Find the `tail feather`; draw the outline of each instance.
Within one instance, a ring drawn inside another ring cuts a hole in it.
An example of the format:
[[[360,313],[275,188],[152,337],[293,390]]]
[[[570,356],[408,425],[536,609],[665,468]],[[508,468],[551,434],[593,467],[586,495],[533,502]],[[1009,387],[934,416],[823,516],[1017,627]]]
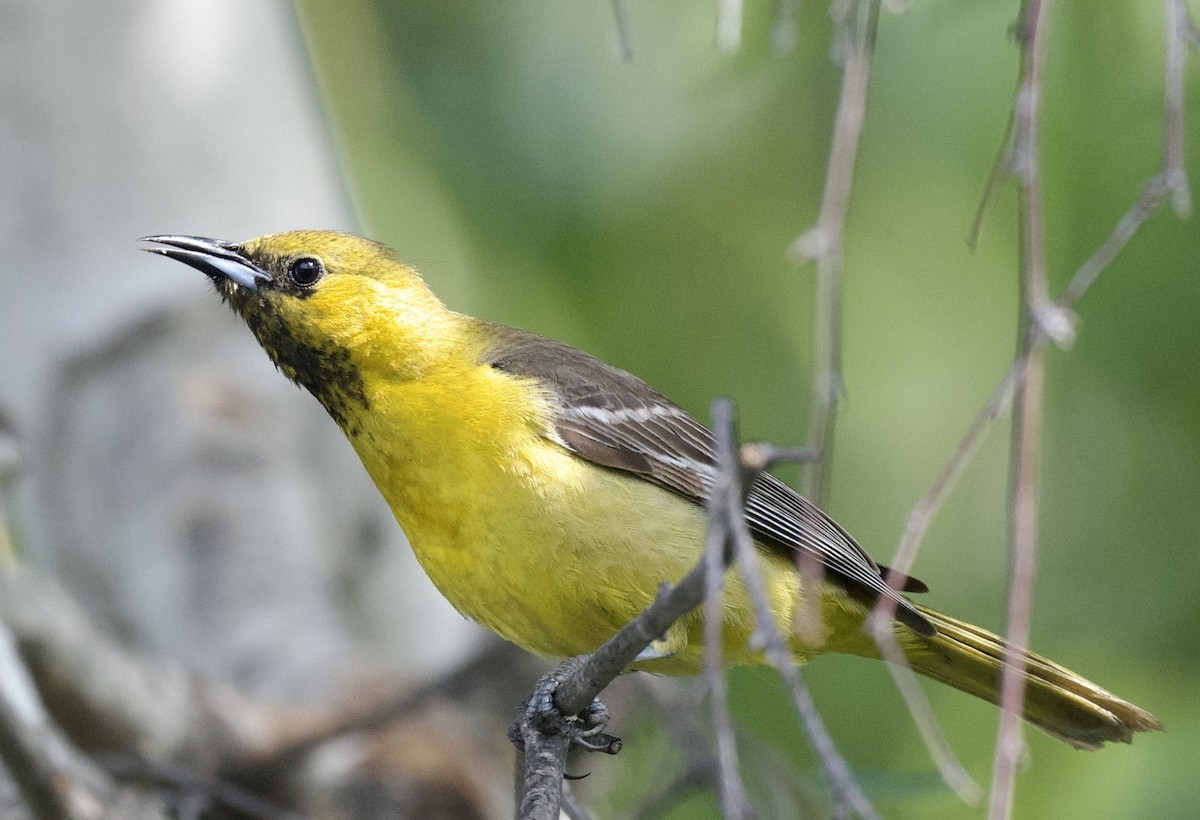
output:
[[[1152,714],[1118,697],[1065,668],[1032,653],[1021,652],[1026,661],[1024,719],[1044,732],[1077,748],[1095,750],[1105,742],[1131,742],[1134,732],[1162,730],[1162,725]],[[926,676],[998,705],[1000,683],[1005,647],[1001,638],[980,628],[918,605],[918,609],[935,627],[937,634],[929,638],[913,635],[903,642],[908,661],[914,670]]]

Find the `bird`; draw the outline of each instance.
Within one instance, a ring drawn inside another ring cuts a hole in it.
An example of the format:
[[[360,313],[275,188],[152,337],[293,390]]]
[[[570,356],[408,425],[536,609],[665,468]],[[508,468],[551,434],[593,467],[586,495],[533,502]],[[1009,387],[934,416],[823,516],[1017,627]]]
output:
[[[239,243],[190,235],[149,235],[145,249],[201,270],[284,375],[317,398],[354,448],[434,585],[460,613],[533,654],[552,659],[590,653],[655,600],[661,584],[679,582],[702,555],[706,522],[704,506],[715,482],[714,434],[689,413],[643,381],[573,346],[527,331],[467,316],[448,308],[394,250],[369,239],[333,231],[303,230],[268,235]],[[914,577],[892,580],[844,528],[783,481],[764,471],[749,486],[744,509],[770,608],[797,664],[827,652],[881,658],[863,626],[877,600],[888,599],[894,608],[893,633],[909,665],[920,674],[997,705],[1005,655],[1003,638],[911,600],[928,587]],[[1156,717],[1056,663],[1018,649],[1025,663],[1023,719],[1076,749],[1097,749],[1106,742],[1130,742],[1135,733],[1162,729]],[[630,668],[675,676],[697,674],[703,665],[702,612],[698,609],[681,619],[640,655]],[[731,572],[721,607],[725,664],[764,663],[749,639],[756,625],[753,604],[737,572]],[[797,628],[798,612],[814,606],[822,619],[819,630]],[[802,574],[800,557],[823,571]]]

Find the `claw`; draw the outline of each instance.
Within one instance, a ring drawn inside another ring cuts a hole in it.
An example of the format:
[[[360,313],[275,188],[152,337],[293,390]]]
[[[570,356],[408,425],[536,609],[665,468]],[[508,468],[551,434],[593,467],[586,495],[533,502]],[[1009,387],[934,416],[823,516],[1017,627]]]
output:
[[[622,746],[620,739],[603,733],[610,716],[606,707],[597,699],[577,715],[563,715],[554,702],[554,693],[569,673],[570,667],[561,665],[540,679],[523,707],[521,714],[510,726],[508,734],[511,741],[519,748],[524,748],[522,728],[525,724],[545,734],[556,734],[570,739],[572,744],[586,750],[616,754]]]

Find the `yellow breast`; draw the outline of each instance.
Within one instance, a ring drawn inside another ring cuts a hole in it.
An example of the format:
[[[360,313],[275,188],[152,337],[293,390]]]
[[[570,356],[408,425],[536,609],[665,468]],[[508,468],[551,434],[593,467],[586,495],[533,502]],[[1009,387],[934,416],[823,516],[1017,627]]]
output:
[[[486,366],[472,366],[410,382],[369,385],[370,402],[351,441],[409,539],[416,556],[435,585],[460,612],[533,653],[549,657],[565,657],[591,651],[653,601],[660,583],[679,581],[698,561],[704,542],[705,515],[702,507],[625,473],[591,464],[552,440],[549,400],[527,390],[527,384]],[[736,573],[730,577],[725,605],[725,638],[731,662],[755,659],[745,647],[754,617]],[[799,593],[799,580],[786,558],[764,556],[761,563],[778,617],[789,627]],[[673,640],[674,658],[643,664],[654,671],[679,674],[695,673],[701,661],[699,615],[689,618]]]

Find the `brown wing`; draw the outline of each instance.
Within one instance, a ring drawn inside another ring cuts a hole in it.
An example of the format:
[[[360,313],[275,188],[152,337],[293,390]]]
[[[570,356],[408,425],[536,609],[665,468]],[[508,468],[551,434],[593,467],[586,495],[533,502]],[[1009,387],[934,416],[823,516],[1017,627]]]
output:
[[[701,505],[708,499],[715,471],[713,434],[689,414],[641,380],[567,344],[512,328],[493,324],[492,329],[503,340],[485,361],[505,373],[537,379],[557,396],[560,408],[555,428],[559,441],[579,456],[600,465],[633,473]],[[934,628],[912,605],[883,581],[883,571],[846,531],[814,505],[771,474],[758,475],[748,494],[745,513],[749,528],[764,546],[789,554],[799,551],[816,558],[831,575],[849,583],[849,588],[872,601],[882,594],[898,601],[897,618],[920,634],[933,635]],[[925,591],[925,585],[915,579],[905,579],[905,591]]]

